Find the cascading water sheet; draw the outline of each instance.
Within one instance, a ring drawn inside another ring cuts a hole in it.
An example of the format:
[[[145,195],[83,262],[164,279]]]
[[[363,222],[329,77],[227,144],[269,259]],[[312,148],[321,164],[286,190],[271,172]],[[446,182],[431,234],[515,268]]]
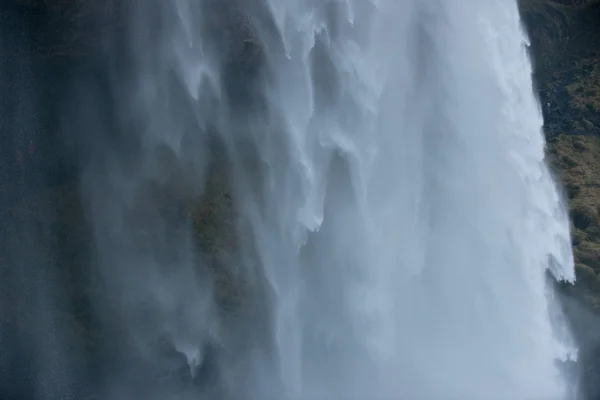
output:
[[[402,1],[388,0],[327,0],[209,1],[180,0],[133,7],[134,75],[118,105],[139,127],[141,149],[135,170],[105,148],[90,191],[96,223],[99,253],[105,264],[129,273],[111,274],[113,283],[123,298],[123,313],[139,316],[141,303],[153,310],[152,322],[139,329],[140,319],[131,320],[145,339],[160,331],[195,365],[202,364],[204,344],[217,342],[225,349],[217,360],[210,393],[234,399],[298,399],[567,400],[572,393],[556,362],[568,358],[572,348],[550,315],[558,307],[547,284],[547,269],[558,279],[574,280],[567,214],[545,162],[541,112],[532,89],[531,68],[515,0]],[[225,265],[243,281],[255,281],[251,293],[261,318],[239,316],[223,323],[211,301],[212,283],[193,283],[193,248],[187,240],[174,241],[169,232],[186,232],[187,225],[169,226],[159,214],[148,225],[166,255],[159,261],[133,238],[133,224],[119,219],[142,184],[155,175],[154,148],[168,146],[186,168],[184,184],[201,186],[210,141],[221,143],[227,163],[236,211],[245,228],[238,261]],[[237,42],[218,29],[226,15],[245,39]],[[231,54],[259,64],[232,67]],[[165,281],[161,263],[167,265],[170,278]],[[119,221],[117,237],[114,226],[105,221]]]

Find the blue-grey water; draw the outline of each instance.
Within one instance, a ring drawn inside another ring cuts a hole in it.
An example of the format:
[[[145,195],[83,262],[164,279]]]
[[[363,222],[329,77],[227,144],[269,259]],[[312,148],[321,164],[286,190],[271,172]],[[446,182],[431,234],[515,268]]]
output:
[[[572,383],[562,373],[559,364],[576,353],[548,279],[575,280],[567,213],[545,161],[541,111],[533,90],[527,42],[515,0],[267,0],[261,1],[149,0],[130,3],[125,13],[125,26],[106,35],[105,82],[92,84],[92,72],[69,92],[74,106],[63,113],[80,123],[65,123],[65,129],[83,138],[81,187],[91,225],[92,265],[108,296],[96,299],[95,308],[109,326],[118,326],[124,356],[107,370],[104,393],[107,399],[253,399],[318,400],[345,399],[502,400],[573,400]],[[200,240],[209,250],[198,249],[198,236],[189,214],[191,205],[215,195],[215,209],[228,209]],[[169,361],[156,350],[160,341],[182,357],[195,385],[161,377],[164,370],[176,370],[182,361]],[[227,311],[218,300],[222,286],[214,274],[229,276],[229,287],[242,304]],[[97,99],[98,86],[111,95],[110,106]],[[166,210],[164,196],[178,203]]]

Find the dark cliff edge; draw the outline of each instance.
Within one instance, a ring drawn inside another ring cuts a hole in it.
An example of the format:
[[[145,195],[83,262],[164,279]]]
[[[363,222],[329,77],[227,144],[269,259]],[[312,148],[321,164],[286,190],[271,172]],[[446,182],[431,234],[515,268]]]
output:
[[[77,378],[87,386],[102,385],[94,379],[104,374],[110,363],[110,343],[125,338],[95,315],[90,299],[109,296],[94,279],[89,260],[91,238],[77,179],[81,161],[76,136],[64,136],[64,122],[61,117],[75,78],[85,76],[89,68],[98,66],[93,59],[103,45],[103,37],[120,29],[120,13],[130,0],[1,0],[0,5],[0,36],[11,38],[0,47],[0,235],[11,240],[0,241],[0,343],[10,343],[11,351],[0,355],[0,399],[35,399],[31,389],[35,362],[27,322],[19,321],[24,312],[33,312],[36,302],[22,301],[23,280],[50,279],[59,282],[61,311],[58,317],[65,336],[71,338],[66,350],[86,356],[77,358]],[[577,278],[575,286],[557,282],[563,304],[581,348],[579,365],[583,400],[600,400],[600,230],[600,0],[519,0],[525,26],[530,34],[534,76],[545,119],[548,161],[564,186],[569,203]],[[225,313],[239,309],[244,287],[218,265],[235,243],[234,215],[225,159],[222,153],[215,150],[211,159],[206,189],[201,197],[185,204],[193,221],[198,249],[208,260],[217,285],[216,296]],[[240,25],[240,18],[226,18],[232,7],[216,6],[215,20],[223,21],[226,36],[244,44],[232,47],[231,68],[245,70],[261,52],[255,43],[247,40],[251,31]],[[48,277],[37,271],[14,273],[49,256],[53,261],[52,277]],[[178,200],[165,195],[170,189],[158,188],[152,196],[161,208],[178,207]],[[76,387],[76,398],[86,398],[91,393]],[[28,289],[36,294],[43,288],[33,285]],[[30,248],[40,248],[39,254],[30,252]],[[220,4],[234,4],[229,0],[222,0]]]
[[[534,66],[534,78],[545,120],[544,132],[547,140],[547,158],[554,172],[562,184],[569,204],[573,247],[575,257],[577,282],[574,286],[567,284],[558,284],[565,311],[580,347],[579,362],[582,398],[592,400],[600,399],[600,276],[600,170],[600,0],[520,0],[519,4],[524,22],[531,39],[531,53]]]

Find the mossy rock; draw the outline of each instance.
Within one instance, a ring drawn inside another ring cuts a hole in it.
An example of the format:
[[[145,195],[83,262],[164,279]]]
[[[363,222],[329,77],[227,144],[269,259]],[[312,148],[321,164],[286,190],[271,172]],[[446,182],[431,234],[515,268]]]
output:
[[[576,278],[581,281],[587,281],[585,282],[595,281],[598,277],[596,272],[590,267],[584,264],[579,263],[575,265]]]
[[[575,247],[574,253],[576,260],[589,266],[597,273],[600,272],[600,243],[589,241],[583,241]]]
[[[562,287],[561,291],[569,296],[576,298],[587,309],[595,313],[600,311],[600,280],[597,275],[600,271],[600,229],[599,225],[600,193],[600,138],[595,136],[581,135],[568,135],[562,134],[548,139],[547,152],[549,161],[553,169],[564,185],[568,199],[569,211],[572,223],[571,234],[576,266],[576,274],[577,278],[575,286]]]
[[[597,208],[592,205],[588,203],[580,204],[575,203],[571,206],[570,213],[570,217],[573,224],[575,228],[581,230],[585,231],[589,228],[593,228],[598,226],[598,221]]]

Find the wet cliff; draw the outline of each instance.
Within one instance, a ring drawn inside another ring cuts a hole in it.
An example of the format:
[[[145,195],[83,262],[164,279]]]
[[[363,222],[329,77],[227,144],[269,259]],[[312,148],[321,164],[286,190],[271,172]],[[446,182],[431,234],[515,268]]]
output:
[[[547,139],[547,157],[555,173],[563,185],[565,198],[568,202],[570,211],[573,247],[576,263],[577,282],[575,286],[561,285],[565,309],[581,347],[580,360],[583,393],[587,399],[600,399],[600,276],[600,162],[600,2],[593,0],[564,0],[558,1],[536,0],[522,0],[520,4],[524,21],[531,37],[531,53],[535,71],[535,78],[545,121],[544,132]]]

